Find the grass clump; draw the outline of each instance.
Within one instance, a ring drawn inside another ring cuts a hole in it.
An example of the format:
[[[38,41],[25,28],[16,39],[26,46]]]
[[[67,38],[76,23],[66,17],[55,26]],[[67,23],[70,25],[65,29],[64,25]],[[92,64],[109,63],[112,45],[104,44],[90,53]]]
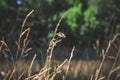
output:
[[[9,66],[8,69],[10,71],[2,72],[1,73],[1,78],[4,80],[24,80],[22,79],[29,80],[54,80],[57,75],[57,74],[61,73],[62,67],[67,62],[68,62],[68,66],[67,69],[65,77],[64,75],[64,80],[69,68],[69,65],[73,55],[74,47],[71,53],[71,55],[70,59],[67,59],[65,60],[60,64],[55,67],[55,65],[53,68],[52,61],[52,55],[54,48],[57,44],[58,43],[63,39],[61,38],[65,38],[65,37],[64,33],[60,32],[57,32],[59,26],[65,14],[63,15],[56,26],[53,37],[49,44],[49,46],[47,50],[47,51],[46,55],[47,54],[46,58],[44,62],[44,66],[38,71],[40,72],[34,73],[33,68],[34,70],[33,66],[35,65],[35,62],[37,55],[35,54],[31,62],[27,62],[25,61],[25,57],[29,55],[28,52],[33,48],[28,48],[28,45],[30,41],[29,39],[30,29],[29,27],[25,29],[25,27],[24,27],[26,22],[28,18],[34,11],[33,9],[30,13],[28,13],[23,22],[18,40],[17,42],[16,40],[16,43],[17,47],[15,56],[14,58],[8,47],[6,43],[2,41],[1,42],[1,47],[0,47],[1,49],[3,44],[6,48],[6,50],[10,52],[11,54],[12,59],[11,60],[10,65],[6,65]],[[23,67],[24,69],[21,68]]]
[[[29,55],[28,52],[33,48],[29,47],[28,46],[30,41],[29,37],[30,31],[31,30],[28,26],[28,28],[25,28],[25,24],[30,15],[35,11],[33,10],[29,13],[28,13],[23,22],[21,28],[20,34],[16,43],[17,46],[15,56],[12,53],[5,41],[3,40],[0,41],[0,53],[1,53],[5,56],[6,62],[5,61],[4,65],[1,65],[0,70],[0,78],[3,80],[58,80],[79,80],[77,79],[84,80],[113,80],[113,78],[117,78],[115,79],[118,80],[120,79],[120,73],[118,72],[120,69],[120,67],[118,63],[119,60],[120,46],[117,46],[117,52],[115,56],[111,56],[113,57],[112,62],[111,60],[107,61],[109,53],[110,48],[113,46],[115,46],[115,42],[120,34],[120,33],[114,36],[113,39],[108,42],[107,48],[103,49],[102,52],[102,58],[101,60],[93,61],[81,61],[83,60],[76,61],[72,60],[73,55],[75,48],[74,46],[70,54],[71,54],[69,58],[67,60],[67,58],[63,61],[62,62],[53,60],[53,52],[55,47],[58,43],[62,41],[62,39],[66,37],[64,33],[60,32],[58,32],[58,29],[63,18],[65,14],[63,15],[57,24],[54,31],[54,34],[50,42],[47,50],[46,53],[45,62],[44,60],[43,66],[40,66],[40,62],[39,64],[36,60],[37,56],[35,53],[31,61],[27,61],[26,62],[25,57]],[[98,51],[96,48],[96,52],[98,53]],[[113,76],[115,74],[118,76]],[[1,64],[3,64],[2,61]]]

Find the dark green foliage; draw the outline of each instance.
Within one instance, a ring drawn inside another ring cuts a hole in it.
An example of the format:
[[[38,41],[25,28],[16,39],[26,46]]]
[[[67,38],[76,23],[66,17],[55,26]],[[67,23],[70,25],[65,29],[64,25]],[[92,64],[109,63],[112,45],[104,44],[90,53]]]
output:
[[[81,45],[90,43],[92,45],[95,41],[96,40],[106,39],[107,37],[111,37],[114,33],[118,33],[120,28],[119,20],[120,14],[120,6],[118,1],[114,0],[108,1],[110,0],[90,0],[86,1],[82,0],[22,0],[22,4],[21,5],[17,5],[16,0],[11,1],[7,0],[1,0],[0,5],[0,37],[1,39],[3,35],[6,38],[11,36],[14,37],[10,39],[15,39],[17,34],[18,33],[15,34],[16,31],[19,31],[22,22],[26,14],[33,9],[35,10],[34,14],[32,14],[32,15],[27,22],[26,25],[27,26],[31,27],[32,32],[31,35],[31,39],[34,40],[40,39],[44,37],[46,38],[50,38],[52,37],[54,28],[61,16],[64,12],[67,12],[64,19],[61,24],[61,29],[67,36],[68,37],[64,40],[65,44],[67,41],[67,45],[71,44],[72,45]]]

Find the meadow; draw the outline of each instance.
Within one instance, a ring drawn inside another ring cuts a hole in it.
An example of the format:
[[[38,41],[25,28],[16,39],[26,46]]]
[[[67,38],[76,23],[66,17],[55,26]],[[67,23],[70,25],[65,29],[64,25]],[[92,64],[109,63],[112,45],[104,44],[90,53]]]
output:
[[[100,58],[92,60],[75,60],[73,59],[75,54],[76,48],[74,45],[68,52],[69,53],[65,59],[64,57],[64,53],[62,56],[62,50],[64,49],[58,50],[61,51],[61,54],[58,54],[58,57],[62,57],[64,58],[60,60],[54,58],[54,50],[58,43],[59,44],[62,40],[62,39],[66,37],[64,33],[60,32],[58,32],[59,26],[65,14],[64,14],[58,22],[54,31],[54,34],[49,44],[45,54],[42,59],[38,59],[38,55],[35,53],[34,52],[30,59],[29,58],[28,56],[32,53],[28,53],[32,50],[32,46],[29,47],[29,43],[30,41],[29,37],[31,29],[28,26],[26,29],[25,24],[26,22],[29,17],[33,12],[35,10],[32,10],[25,18],[22,24],[20,32],[18,38],[15,42],[16,46],[16,48],[14,48],[15,53],[12,53],[12,51],[9,47],[7,43],[3,40],[0,41],[0,60],[1,58],[0,65],[0,80],[120,80],[120,62],[119,64],[120,58],[120,54],[119,56],[120,50],[119,39],[120,33],[117,34],[112,38],[107,43],[105,48],[101,50],[101,54]],[[113,52],[114,52],[114,56],[109,54]],[[97,53],[97,46],[95,46],[96,51]],[[116,48],[115,49],[114,51],[112,47]]]

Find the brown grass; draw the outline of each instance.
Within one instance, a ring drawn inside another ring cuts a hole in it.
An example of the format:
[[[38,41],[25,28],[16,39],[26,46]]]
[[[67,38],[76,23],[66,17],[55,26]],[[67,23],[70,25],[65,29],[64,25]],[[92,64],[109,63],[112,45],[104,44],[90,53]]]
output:
[[[31,49],[29,47],[28,49],[29,38],[30,28],[24,29],[26,27],[24,27],[26,22],[28,18],[34,11],[33,9],[31,12],[27,14],[26,18],[25,18],[21,27],[20,35],[19,36],[18,41],[16,41],[17,48],[16,52],[16,56],[14,60],[13,58],[13,62],[11,66],[9,65],[11,67],[7,68],[10,70],[7,72],[5,72],[9,74],[3,74],[5,75],[4,79],[7,80],[15,79],[16,80],[21,80],[23,76],[25,79],[26,80],[37,80],[35,79],[40,80],[54,80],[55,76],[62,71],[61,70],[61,69],[64,64],[68,61],[67,59],[62,62],[61,64],[54,68],[52,72],[51,73],[52,67],[51,68],[52,64],[51,66],[52,59],[52,55],[54,47],[63,39],[61,38],[65,38],[65,37],[64,33],[60,32],[57,32],[57,31],[62,19],[63,19],[64,15],[61,18],[56,26],[52,40],[50,42],[49,46],[47,50],[47,55],[43,68],[41,68],[40,72],[36,74],[32,75],[33,73],[32,71],[35,59],[36,59],[36,54],[33,58],[30,64],[31,65],[27,65],[23,64],[23,62],[27,63],[24,61],[24,57],[29,54],[26,53]],[[69,60],[69,64],[68,64],[69,66],[72,57],[73,55],[74,47],[71,53],[72,54]],[[9,49],[5,43],[4,44],[2,40],[1,42],[2,42],[1,48],[0,46],[1,49],[3,44],[8,48],[5,49]],[[68,65],[67,69],[68,72],[69,67]],[[55,38],[57,37],[60,37],[60,39]],[[22,69],[23,67],[25,69]],[[22,67],[21,65],[22,63]],[[21,66],[22,68],[20,68]]]
[[[120,34],[120,33],[114,36],[112,40],[109,41],[107,48],[102,50],[102,60],[92,61],[86,61],[88,60],[82,61],[83,60],[76,61],[72,60],[73,55],[75,48],[74,46],[72,50],[70,53],[71,54],[69,58],[62,61],[53,60],[53,51],[56,45],[64,38],[65,38],[65,34],[61,32],[58,32],[58,29],[61,22],[65,14],[63,15],[57,24],[55,29],[53,37],[50,42],[47,51],[47,55],[43,64],[43,66],[40,66],[40,62],[39,64],[36,59],[37,55],[36,54],[34,55],[32,60],[30,61],[25,61],[25,57],[30,54],[27,53],[32,49],[28,47],[29,43],[30,39],[29,41],[30,28],[25,28],[25,24],[30,15],[35,11],[33,10],[29,13],[28,13],[22,24],[20,34],[17,41],[16,42],[17,47],[16,52],[16,57],[13,57],[13,56],[8,46],[3,39],[0,42],[0,53],[4,54],[6,59],[4,64],[1,64],[0,67],[0,78],[2,78],[4,80],[58,80],[56,79],[61,80],[111,80],[114,74],[115,74],[114,78],[116,78],[116,80],[118,80],[120,79],[120,75],[119,70],[120,72],[120,66],[118,63],[120,50],[120,46],[117,46],[118,50],[112,61],[111,60],[107,60],[107,56],[110,49],[113,45],[115,41]],[[10,61],[9,61],[7,52],[8,53],[9,53],[11,57]]]

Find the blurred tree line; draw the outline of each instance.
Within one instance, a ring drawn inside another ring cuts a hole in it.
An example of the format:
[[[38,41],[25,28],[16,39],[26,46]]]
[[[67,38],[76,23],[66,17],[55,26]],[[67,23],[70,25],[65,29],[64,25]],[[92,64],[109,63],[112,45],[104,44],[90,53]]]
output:
[[[61,23],[59,30],[65,33],[67,37],[67,38],[63,40],[64,47],[65,46],[74,46],[72,45],[81,46],[85,46],[83,45],[89,46],[93,46],[94,43],[96,43],[96,40],[99,40],[101,47],[102,47],[105,42],[115,34],[120,32],[120,7],[119,2],[120,4],[120,0],[0,0],[0,36],[1,40],[3,38],[7,40],[8,40],[8,42],[14,41],[18,37],[18,33],[20,30],[22,22],[27,14],[29,12],[33,9],[36,11],[31,15],[26,23],[26,26],[31,28],[31,40],[37,44],[36,42],[44,38],[49,39],[52,37],[55,26],[60,18],[64,13],[64,12],[68,12],[67,13]]]

